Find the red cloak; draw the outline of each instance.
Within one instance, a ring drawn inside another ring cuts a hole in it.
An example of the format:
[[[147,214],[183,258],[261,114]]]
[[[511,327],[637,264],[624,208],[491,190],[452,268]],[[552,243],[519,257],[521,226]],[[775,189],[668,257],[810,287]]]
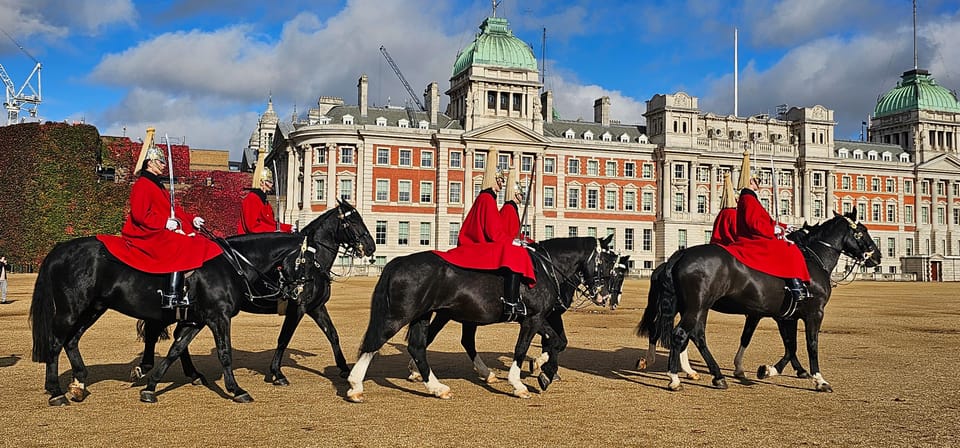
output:
[[[736,208],[723,208],[716,217],[711,236],[710,244],[728,245],[734,242],[736,238],[736,225],[737,215]]]
[[[752,190],[744,188],[738,200],[735,241],[728,245],[722,246],[741,262],[751,268],[770,275],[782,278],[796,278],[809,283],[810,278],[805,259],[797,246],[785,239],[778,239],[774,232],[774,221],[763,207]]]
[[[186,236],[197,231],[192,225],[193,215],[187,213],[179,206],[175,207],[174,215],[181,221],[182,229],[187,235],[167,230],[165,226],[170,214],[170,206],[169,195],[157,176],[145,172],[132,186],[130,198],[131,209],[119,236],[111,235],[96,235],[110,253],[124,263],[143,272],[159,274],[196,269],[205,262],[221,254],[223,250],[208,238]]]
[[[519,215],[516,204],[510,200],[498,211],[495,193],[489,188],[480,193],[467,215],[461,229],[458,239],[458,247],[447,251],[432,251],[448,262],[459,267],[482,270],[494,270],[505,268],[522,276],[525,283],[532,288],[536,281],[531,258],[526,248],[512,244],[520,229]]]
[[[277,231],[277,222],[275,218],[273,209],[268,202],[265,193],[261,190],[257,189],[249,192],[242,201],[241,208],[241,215],[237,230],[238,235],[250,233],[260,233],[273,232]],[[281,232],[288,233],[292,231],[292,225],[281,223],[279,228]]]

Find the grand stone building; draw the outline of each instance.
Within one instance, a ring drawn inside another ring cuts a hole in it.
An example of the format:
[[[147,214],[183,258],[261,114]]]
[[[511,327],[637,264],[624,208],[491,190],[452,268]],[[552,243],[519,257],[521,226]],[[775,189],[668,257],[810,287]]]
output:
[[[281,167],[278,185],[282,219],[302,226],[344,198],[357,206],[377,241],[377,265],[401,254],[454,246],[461,221],[477,195],[485,163],[506,164],[511,153],[519,162],[522,179],[535,182],[525,230],[535,239],[575,235],[615,235],[616,247],[630,256],[635,269],[647,273],[677,249],[706,242],[720,204],[723,173],[730,171],[737,181],[743,152],[748,152],[761,179],[760,201],[787,223],[819,222],[838,212],[856,209],[883,251],[883,264],[869,274],[887,279],[954,280],[953,261],[960,253],[960,164],[957,155],[960,107],[956,95],[936,84],[925,70],[906,71],[900,84],[878,100],[865,142],[835,140],[833,111],[821,105],[783,109],[775,116],[739,117],[700,111],[697,98],[682,92],[655,95],[647,102],[646,125],[624,124],[612,117],[613,105],[608,97],[595,99],[593,121],[561,119],[554,110],[552,96],[539,82],[536,60],[528,45],[513,36],[505,19],[490,16],[481,25],[476,40],[458,55],[449,80],[447,108],[440,111],[440,85],[431,82],[424,91],[425,110],[369,106],[367,76],[358,77],[356,104],[347,104],[340,98],[321,96],[305,118],[279,119],[269,102],[244,156],[251,162],[262,156]],[[499,160],[486,159],[491,148],[499,150]]]

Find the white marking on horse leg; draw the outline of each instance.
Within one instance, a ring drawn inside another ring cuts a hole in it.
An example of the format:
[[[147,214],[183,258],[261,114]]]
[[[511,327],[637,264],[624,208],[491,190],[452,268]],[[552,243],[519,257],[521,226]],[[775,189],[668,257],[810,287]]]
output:
[[[540,370],[543,365],[549,361],[549,353],[543,351],[540,356],[535,359],[533,365],[533,371]]]
[[[422,382],[423,379],[417,367],[415,362],[411,359],[408,364],[408,369],[410,373],[407,379],[412,382]]]
[[[694,370],[690,364],[689,357],[687,349],[684,349],[679,355],[681,371],[682,370],[685,372],[688,378],[697,382],[700,378],[699,373]]]
[[[514,388],[513,394],[517,397],[522,398],[530,398],[531,396],[525,384],[521,382],[520,378],[521,370],[519,366],[515,360],[511,365],[508,376],[508,381]]]
[[[745,371],[743,367],[743,358],[745,353],[746,347],[741,345],[738,350],[734,360],[735,368],[734,372],[734,376],[740,378],[745,376]]]
[[[768,377],[772,377],[780,375],[779,371],[778,370],[775,366],[766,366],[768,375]]]
[[[832,388],[829,383],[825,380],[820,372],[818,372],[812,376],[815,382],[815,390],[823,392],[833,392]]]
[[[352,369],[348,377],[348,382],[351,387],[347,392],[347,397],[350,401],[359,402],[363,402],[363,387],[362,383],[365,377],[366,372],[374,356],[375,352],[371,352],[367,353],[362,353],[360,357]]]
[[[674,373],[668,373],[668,377],[671,379],[668,385],[668,388],[673,391],[677,391],[681,389],[682,385],[680,379],[678,375]]]
[[[494,383],[498,381],[495,374],[488,368],[478,354],[473,357],[474,370],[479,376],[481,380],[488,384]]]
[[[429,379],[424,383],[426,388],[428,392],[439,398],[444,399],[448,399],[452,397],[449,387],[439,382],[439,381],[436,377],[431,370],[428,377]]]

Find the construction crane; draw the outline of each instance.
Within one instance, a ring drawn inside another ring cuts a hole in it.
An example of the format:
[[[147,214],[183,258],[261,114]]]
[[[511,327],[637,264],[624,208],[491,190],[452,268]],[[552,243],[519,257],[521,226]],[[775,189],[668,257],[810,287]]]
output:
[[[40,75],[42,67],[41,63],[21,46],[11,35],[4,30],[0,29],[22,52],[35,62],[34,68],[18,90],[4,67],[0,63],[0,76],[5,88],[5,97],[4,106],[7,112],[7,125],[19,123],[21,109],[27,109],[31,118],[37,118],[37,109],[42,100],[41,89],[41,79]],[[36,87],[32,84],[34,76],[36,76]]]
[[[381,45],[380,50],[383,55],[396,74],[406,89],[412,100],[419,108],[420,111],[425,111],[426,109],[422,103],[417,97],[414,91],[406,80],[399,68],[387,51],[385,47]]]

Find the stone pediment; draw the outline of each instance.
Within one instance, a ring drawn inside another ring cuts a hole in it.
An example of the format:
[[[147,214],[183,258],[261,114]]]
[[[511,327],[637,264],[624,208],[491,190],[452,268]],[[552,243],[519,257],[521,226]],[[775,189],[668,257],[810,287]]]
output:
[[[479,140],[493,142],[524,144],[549,144],[549,140],[512,120],[508,120],[501,121],[479,128],[470,131],[463,134],[463,140]]]
[[[942,154],[917,166],[917,173],[942,173],[955,175],[960,173],[960,159],[951,154]]]

